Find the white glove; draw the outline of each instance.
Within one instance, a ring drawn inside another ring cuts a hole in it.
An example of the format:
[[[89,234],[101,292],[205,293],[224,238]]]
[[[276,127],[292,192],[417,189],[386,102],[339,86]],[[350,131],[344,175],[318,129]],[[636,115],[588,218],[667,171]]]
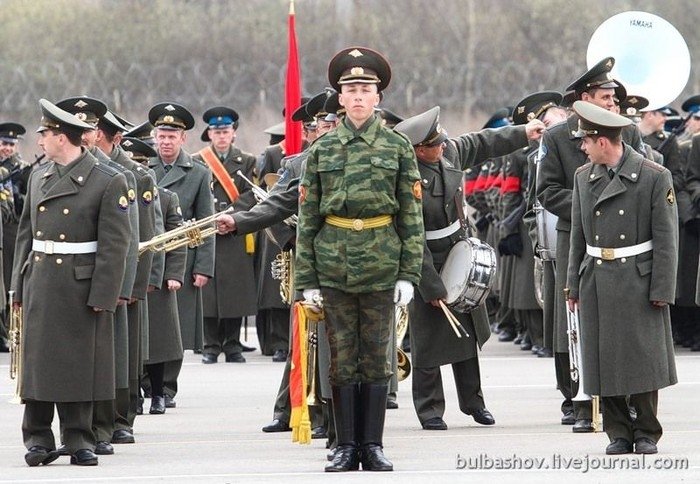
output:
[[[304,300],[307,304],[320,305],[321,297],[321,293],[320,289],[313,288],[311,289],[304,289],[302,293]]]
[[[400,306],[405,306],[409,304],[413,298],[414,294],[414,288],[412,283],[408,281],[402,280],[397,280],[395,287],[394,296],[394,303]]]

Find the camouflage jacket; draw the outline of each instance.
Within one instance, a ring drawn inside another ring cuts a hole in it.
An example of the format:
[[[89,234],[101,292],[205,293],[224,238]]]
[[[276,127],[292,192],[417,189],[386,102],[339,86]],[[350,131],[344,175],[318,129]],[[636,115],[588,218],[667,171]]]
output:
[[[306,169],[300,184],[300,206],[295,274],[295,285],[298,289],[331,287],[351,293],[371,292],[392,289],[399,278],[418,284],[421,272],[424,232],[420,198],[420,177],[414,152],[409,142],[404,136],[383,127],[379,118],[369,120],[362,132],[355,132],[345,123],[316,141],[309,151]],[[387,214],[393,216],[393,224],[380,228],[357,231],[337,227],[324,223],[326,216],[331,215],[352,219],[374,217]]]

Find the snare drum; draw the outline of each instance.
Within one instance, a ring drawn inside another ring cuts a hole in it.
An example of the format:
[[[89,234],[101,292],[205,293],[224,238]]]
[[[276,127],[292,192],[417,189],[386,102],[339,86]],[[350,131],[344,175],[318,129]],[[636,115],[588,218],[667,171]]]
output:
[[[496,254],[492,247],[476,238],[470,238],[456,242],[450,251],[440,273],[441,279],[447,290],[446,304],[459,312],[465,313],[481,305],[487,297],[495,281],[496,271]]]

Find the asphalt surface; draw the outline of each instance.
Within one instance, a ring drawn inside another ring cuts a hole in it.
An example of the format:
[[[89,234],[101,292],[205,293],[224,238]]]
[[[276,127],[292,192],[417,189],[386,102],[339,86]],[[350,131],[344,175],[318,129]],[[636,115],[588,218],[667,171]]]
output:
[[[291,433],[264,434],[260,428],[269,422],[283,366],[256,352],[246,354],[247,364],[220,363],[213,365],[201,365],[200,356],[187,351],[181,376],[176,408],[157,416],[145,415],[137,418],[135,428],[136,444],[115,445],[115,456],[99,456],[99,467],[73,467],[64,456],[48,466],[26,467],[21,432],[22,406],[8,403],[15,387],[8,377],[9,356],[0,353],[0,482],[121,482],[226,483],[249,482],[389,482],[557,482],[682,482],[700,482],[700,413],[695,412],[700,406],[700,354],[677,347],[678,385],[659,391],[659,417],[665,432],[659,444],[659,454],[644,458],[634,455],[613,458],[603,453],[608,441],[604,433],[573,434],[570,427],[560,425],[560,396],[554,385],[554,360],[533,357],[510,343],[500,343],[491,338],[480,357],[484,397],[497,422],[494,427],[483,427],[459,411],[450,367],[442,368],[448,408],[444,418],[450,428],[446,431],[424,431],[420,427],[412,405],[410,379],[401,383],[398,397],[399,409],[386,411],[385,453],[395,466],[394,473],[356,472],[330,475],[323,472],[326,452],[324,440],[313,440],[310,446],[291,443]],[[248,344],[257,345],[254,334]],[[57,418],[53,430],[58,437]]]

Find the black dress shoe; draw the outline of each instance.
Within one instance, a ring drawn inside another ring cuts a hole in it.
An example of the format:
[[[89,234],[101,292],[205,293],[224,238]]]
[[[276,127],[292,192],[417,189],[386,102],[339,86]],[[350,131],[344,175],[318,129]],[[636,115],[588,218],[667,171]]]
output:
[[[241,353],[232,353],[227,355],[226,356],[226,362],[243,363],[247,362],[246,361],[246,360]]]
[[[637,454],[656,454],[658,451],[656,444],[650,439],[646,437],[635,440],[635,448],[634,452]]]
[[[202,363],[207,364],[212,364],[217,363],[217,355],[216,355],[209,353],[204,353],[202,356]]]
[[[151,405],[149,410],[149,414],[163,414],[166,412],[165,401],[165,396],[154,396],[151,400]]]
[[[195,354],[202,354],[202,349],[194,349],[193,352]]]
[[[332,460],[325,468],[325,472],[344,472],[358,470],[359,468],[359,463],[360,459],[359,450],[355,445],[339,445],[335,450],[334,456]]]
[[[523,334],[522,333],[518,333],[513,341],[513,344],[518,345],[522,344],[522,343],[524,340],[525,339]]]
[[[508,330],[503,330],[499,333],[498,337],[498,341],[501,342],[510,342],[514,340],[515,339],[515,335],[512,331]]]
[[[523,351],[531,351],[533,347],[532,343],[527,340],[524,340],[520,345],[520,350]]]
[[[615,438],[606,448],[606,455],[615,455],[633,453],[633,448],[632,443],[622,438]]]
[[[447,425],[442,418],[438,417],[434,417],[429,419],[422,423],[423,430],[446,430],[448,429]]]
[[[386,409],[398,409],[399,407],[398,402],[397,404],[396,400],[391,400],[387,399],[386,405]]]
[[[472,412],[471,415],[473,417],[474,421],[480,424],[485,425],[495,425],[495,419],[491,413],[485,408],[482,409],[478,409]]]
[[[114,450],[113,446],[109,443],[105,441],[97,441],[94,453],[98,455],[112,455],[114,454]]]
[[[537,355],[542,349],[542,347],[538,345],[532,345],[531,352],[535,355]]]
[[[548,348],[543,348],[537,352],[537,357],[540,357],[549,358],[553,357],[553,353],[552,349]]]
[[[370,443],[362,446],[360,453],[361,457],[362,469],[365,471],[393,471],[393,464],[384,456],[382,447],[379,445]]]
[[[271,423],[263,427],[261,431],[268,433],[280,432],[284,432],[291,431],[291,429],[288,422],[283,421],[279,419],[274,419]]]
[[[98,457],[92,450],[88,449],[80,449],[70,456],[70,463],[74,465],[87,466],[93,466],[98,465]]]
[[[256,350],[256,348],[255,347],[251,347],[244,345],[241,342],[240,347],[241,345],[241,351],[244,352],[252,352]]]
[[[56,450],[52,450],[48,448],[41,446],[32,446],[25,455],[25,462],[30,466],[34,467],[40,464],[47,465],[56,460],[60,455]]]
[[[314,439],[318,439],[327,438],[327,432],[324,426],[313,427],[311,434],[311,438]]]
[[[272,357],[272,361],[275,362],[286,362],[288,355],[288,350],[279,349],[274,352],[274,353]]]
[[[136,443],[132,432],[126,429],[119,429],[114,431],[111,443],[116,444],[125,444]]]
[[[561,424],[564,425],[573,425],[577,422],[576,421],[573,410],[569,410],[564,413],[561,419]]]
[[[165,402],[165,407],[168,408],[176,408],[176,402],[174,399],[174,397],[172,397],[166,394],[164,398]]]
[[[594,428],[592,424],[592,419],[577,419],[574,424],[572,430],[575,433],[589,433],[594,432]]]
[[[70,453],[68,449],[65,445],[61,445],[56,451],[59,455],[60,456],[70,456]]]

